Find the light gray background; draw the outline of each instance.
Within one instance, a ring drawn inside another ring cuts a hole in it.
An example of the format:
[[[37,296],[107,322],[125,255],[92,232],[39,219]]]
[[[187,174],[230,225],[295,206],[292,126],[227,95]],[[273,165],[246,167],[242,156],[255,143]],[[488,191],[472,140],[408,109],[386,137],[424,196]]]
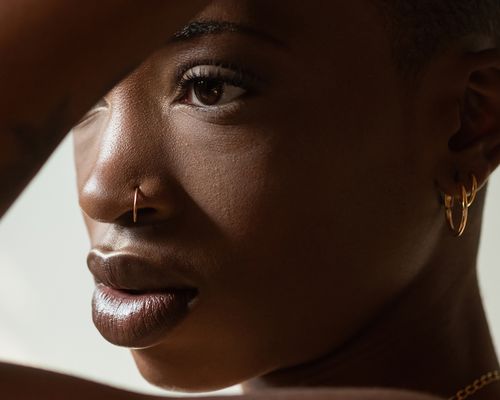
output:
[[[78,207],[74,174],[71,141],[69,136],[25,192],[0,223],[0,359],[54,370],[145,393],[162,394],[166,392],[153,388],[141,378],[127,350],[112,346],[101,338],[91,322],[90,305],[93,283],[85,263],[89,245]],[[491,180],[487,201],[479,263],[480,277],[486,308],[498,349],[500,343],[500,289],[498,284],[500,276],[500,234],[500,175],[496,174]],[[236,393],[239,389],[233,388],[226,393]]]

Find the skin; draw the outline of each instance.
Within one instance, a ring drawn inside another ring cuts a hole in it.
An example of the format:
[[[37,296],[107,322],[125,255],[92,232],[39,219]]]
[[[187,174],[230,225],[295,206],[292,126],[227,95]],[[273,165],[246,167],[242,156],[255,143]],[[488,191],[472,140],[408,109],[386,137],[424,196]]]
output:
[[[152,396],[128,392],[114,388],[64,375],[42,370],[0,363],[0,380],[3,394],[12,398],[27,400],[47,399],[54,400],[64,400],[69,398],[77,400],[95,399],[118,400],[141,400],[172,399],[172,398]],[[239,396],[214,396],[209,398],[213,400],[286,400],[375,400],[383,399],[392,400],[438,400],[435,397],[407,392],[382,389],[361,390],[357,389],[330,389],[321,388],[313,390],[305,389],[293,390],[279,389],[270,389]],[[184,397],[188,400],[200,399],[209,399],[206,397]]]
[[[332,388],[357,387],[353,395],[368,398],[420,398],[417,394],[364,392],[361,388],[380,386],[426,392],[447,398],[485,372],[498,368],[480,298],[475,268],[486,182],[500,160],[500,73],[500,58],[489,38],[464,38],[435,57],[418,79],[407,80],[394,68],[389,39],[382,20],[370,2],[277,1],[273,9],[263,0],[217,0],[202,8],[194,19],[241,23],[276,39],[270,41],[249,33],[226,32],[167,42],[117,85],[73,129],[79,198],[93,248],[172,254],[186,266],[182,272],[199,288],[199,302],[186,319],[157,344],[131,351],[141,374],[154,385],[191,391],[211,390],[242,382],[249,398],[268,388],[331,387],[329,393],[305,392],[314,398],[347,398]],[[183,62],[206,64],[206,58],[241,67],[259,78],[249,85],[248,92],[222,106],[203,110],[193,105],[192,91],[179,93],[175,74]],[[471,210],[466,234],[459,240],[449,233],[440,199],[440,193],[460,195],[460,181],[470,188],[469,173],[474,172],[482,189]],[[140,185],[139,224],[131,224],[130,215],[135,187]],[[500,386],[491,385],[476,396],[479,400],[499,397]]]
[[[194,0],[185,5],[157,0],[150,0],[147,4],[126,0],[111,0],[104,5],[100,2],[91,0],[83,7],[75,7],[72,3],[59,0],[50,0],[40,3],[29,0],[5,0],[0,6],[0,52],[4,61],[0,67],[0,89],[2,93],[0,100],[0,176],[4,186],[0,199],[0,217],[41,166],[71,127],[94,103],[98,98],[138,65],[149,53],[159,46],[188,19],[192,17],[208,1]]]

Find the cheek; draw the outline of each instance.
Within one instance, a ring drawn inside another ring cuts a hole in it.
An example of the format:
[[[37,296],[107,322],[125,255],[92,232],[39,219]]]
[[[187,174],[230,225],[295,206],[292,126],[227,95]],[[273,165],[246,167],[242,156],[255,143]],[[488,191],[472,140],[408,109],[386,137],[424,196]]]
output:
[[[172,118],[170,123],[172,128],[172,143],[177,150],[176,162],[172,172],[185,192],[225,238],[234,246],[245,243],[257,228],[263,226],[263,212],[269,205],[277,188],[274,168],[273,164],[277,156],[276,139],[274,132],[253,126],[218,126],[205,123],[183,114]]]
[[[300,143],[291,139],[310,131],[306,123],[287,126],[286,141],[274,141],[271,146],[237,156],[237,164],[231,165],[226,159],[199,175],[215,186],[206,199],[200,194],[199,201],[226,234],[233,249],[237,248],[239,258],[235,264],[227,265],[216,276],[212,312],[218,315],[220,337],[227,338],[229,344],[244,331],[254,332],[251,348],[269,355],[265,362],[275,367],[294,364],[320,355],[344,341],[370,319],[408,284],[418,273],[429,242],[436,209],[428,200],[428,193],[410,158],[411,152],[402,141],[398,142],[396,128],[373,123],[370,130],[360,126],[354,119],[341,130],[325,122],[305,141],[303,135]],[[373,139],[386,134],[386,143]]]

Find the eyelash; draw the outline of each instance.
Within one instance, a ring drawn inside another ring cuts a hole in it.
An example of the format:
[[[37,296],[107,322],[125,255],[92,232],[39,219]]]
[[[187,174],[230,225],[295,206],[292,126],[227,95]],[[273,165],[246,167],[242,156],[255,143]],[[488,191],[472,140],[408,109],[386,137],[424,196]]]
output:
[[[201,60],[182,66],[176,75],[177,91],[180,94],[175,98],[178,101],[183,99],[191,85],[196,82],[204,79],[217,80],[226,84],[242,88],[246,91],[245,97],[256,91],[256,85],[259,80],[252,72],[245,70],[234,64],[227,63],[211,60]],[[200,66],[208,66],[218,68],[215,72],[213,68],[199,70],[199,74],[194,72],[194,68]]]

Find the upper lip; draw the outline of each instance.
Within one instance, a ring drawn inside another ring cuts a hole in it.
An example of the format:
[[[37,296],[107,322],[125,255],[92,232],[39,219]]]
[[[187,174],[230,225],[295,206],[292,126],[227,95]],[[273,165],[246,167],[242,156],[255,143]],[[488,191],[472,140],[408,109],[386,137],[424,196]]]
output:
[[[193,289],[194,287],[190,285],[175,272],[176,267],[174,260],[163,260],[159,263],[129,252],[105,252],[98,249],[92,249],[88,255],[87,260],[88,267],[95,279],[96,283],[101,283],[107,286],[116,289],[143,292],[159,291],[169,289]]]

